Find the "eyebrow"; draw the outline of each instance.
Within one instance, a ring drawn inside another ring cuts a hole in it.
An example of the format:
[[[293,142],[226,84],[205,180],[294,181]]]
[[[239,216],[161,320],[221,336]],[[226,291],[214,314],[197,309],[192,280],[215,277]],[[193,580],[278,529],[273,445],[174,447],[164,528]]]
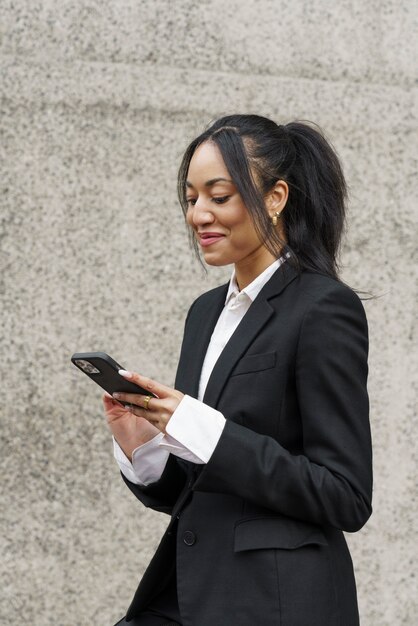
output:
[[[210,187],[214,185],[219,182],[225,182],[233,184],[232,180],[221,177],[217,177],[209,180],[205,182],[205,187]],[[188,181],[186,181],[186,187],[191,188],[193,188],[193,184]]]

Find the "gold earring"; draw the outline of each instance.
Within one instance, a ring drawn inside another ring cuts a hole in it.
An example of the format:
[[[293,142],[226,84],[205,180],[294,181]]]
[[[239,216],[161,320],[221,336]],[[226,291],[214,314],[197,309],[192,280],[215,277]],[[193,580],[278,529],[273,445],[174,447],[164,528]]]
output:
[[[278,222],[279,217],[280,219],[281,213],[281,212],[277,211],[279,212],[275,212],[271,219],[272,224],[274,227],[277,226]]]

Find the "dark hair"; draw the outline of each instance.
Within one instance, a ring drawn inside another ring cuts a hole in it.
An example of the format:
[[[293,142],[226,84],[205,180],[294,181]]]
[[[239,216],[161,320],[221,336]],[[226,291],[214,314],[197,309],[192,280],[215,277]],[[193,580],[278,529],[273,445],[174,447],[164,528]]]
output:
[[[278,125],[272,120],[255,115],[237,115],[224,116],[214,122],[187,147],[179,170],[178,181],[178,196],[185,215],[187,211],[186,190],[186,180],[191,159],[198,146],[207,141],[213,141],[219,149],[231,177],[242,199],[254,222],[255,227],[266,247],[276,257],[288,252],[290,262],[299,270],[306,269],[328,275],[338,279],[338,253],[344,226],[347,189],[342,169],[336,153],[319,128],[314,124],[296,121],[283,125]],[[278,179],[286,181],[289,188],[288,200],[281,214],[281,221],[286,240],[282,240],[272,224],[265,206],[264,195],[273,188]],[[197,252],[197,244],[194,237],[192,241]]]

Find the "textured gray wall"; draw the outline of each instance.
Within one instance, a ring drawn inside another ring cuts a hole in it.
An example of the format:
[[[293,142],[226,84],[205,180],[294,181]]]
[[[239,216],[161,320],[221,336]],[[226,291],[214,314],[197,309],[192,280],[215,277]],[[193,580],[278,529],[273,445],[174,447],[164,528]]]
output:
[[[354,287],[382,296],[366,303],[371,335],[370,387],[375,454],[375,513],[364,530],[349,538],[356,569],[363,626],[417,625],[418,619],[415,567],[417,556],[416,420],[413,375],[417,365],[412,312],[416,295],[416,220],[413,185],[416,134],[413,31],[417,16],[412,0],[317,0],[146,1],[141,0],[0,1],[2,117],[1,236],[1,449],[0,624],[9,624],[15,615],[36,626],[111,625],[122,615],[168,519],[141,508],[120,480],[101,408],[100,393],[68,363],[72,351],[105,350],[129,367],[172,385],[185,312],[195,296],[225,279],[230,270],[212,268],[206,278],[192,257],[175,194],[176,170],[184,145],[216,115],[234,112],[257,112],[283,122],[298,118],[312,119],[324,127],[342,158],[351,189],[349,228],[343,254],[343,278]]]

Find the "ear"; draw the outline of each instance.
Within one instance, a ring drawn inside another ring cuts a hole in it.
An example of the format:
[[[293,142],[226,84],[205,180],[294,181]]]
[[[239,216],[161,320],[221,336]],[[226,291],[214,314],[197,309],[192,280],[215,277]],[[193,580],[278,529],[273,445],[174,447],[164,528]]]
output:
[[[276,213],[280,213],[284,208],[287,202],[289,191],[288,185],[285,180],[280,180],[275,183],[273,188],[266,194],[265,199],[266,207],[268,212],[271,218]]]

